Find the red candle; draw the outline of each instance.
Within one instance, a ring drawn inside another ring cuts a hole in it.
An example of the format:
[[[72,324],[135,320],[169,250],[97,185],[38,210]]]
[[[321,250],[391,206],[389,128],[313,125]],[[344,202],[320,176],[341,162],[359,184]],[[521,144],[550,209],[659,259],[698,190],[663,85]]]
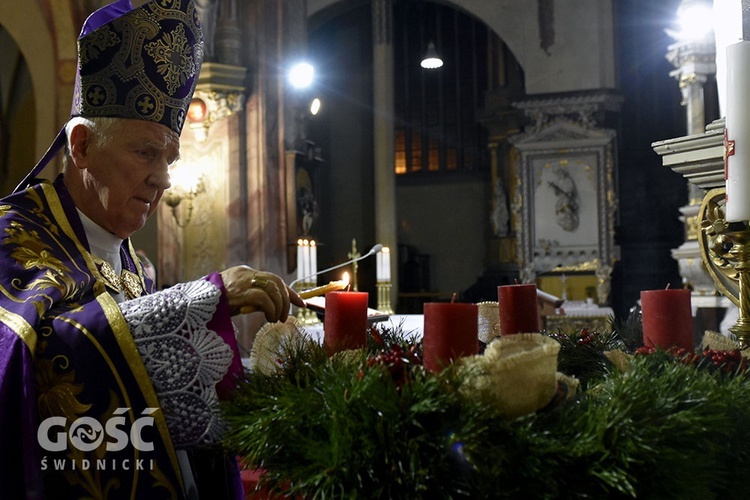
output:
[[[540,331],[539,326],[537,289],[535,284],[512,284],[498,287],[498,299],[500,330],[501,335],[521,333],[536,333]]]
[[[364,348],[366,344],[367,324],[368,292],[335,291],[326,293],[325,298],[324,329],[324,348],[329,356],[343,350]]]
[[[477,304],[459,303],[426,303],[423,305],[424,319],[423,344],[424,368],[435,373],[459,357],[477,354],[479,350],[478,335],[478,308]]]
[[[641,291],[641,298],[643,333],[643,341],[645,346],[656,347],[667,349],[671,347],[683,348],[692,352],[694,348],[693,329],[693,321],[691,305],[691,292],[687,289],[664,289],[658,290]]]

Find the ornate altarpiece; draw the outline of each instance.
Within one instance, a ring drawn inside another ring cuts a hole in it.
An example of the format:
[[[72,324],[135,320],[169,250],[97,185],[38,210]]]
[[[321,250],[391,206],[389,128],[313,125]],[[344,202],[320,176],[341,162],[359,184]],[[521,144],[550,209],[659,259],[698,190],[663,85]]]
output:
[[[596,289],[592,294],[600,305],[607,303],[611,287],[611,274],[619,253],[614,243],[614,224],[617,202],[615,190],[615,131],[597,126],[596,117],[600,112],[619,109],[620,99],[609,95],[586,96],[523,102],[515,105],[536,121],[525,133],[512,137],[511,142],[518,151],[515,167],[516,186],[513,210],[520,275],[523,282],[536,282],[540,275],[557,274],[567,274],[589,275]]]

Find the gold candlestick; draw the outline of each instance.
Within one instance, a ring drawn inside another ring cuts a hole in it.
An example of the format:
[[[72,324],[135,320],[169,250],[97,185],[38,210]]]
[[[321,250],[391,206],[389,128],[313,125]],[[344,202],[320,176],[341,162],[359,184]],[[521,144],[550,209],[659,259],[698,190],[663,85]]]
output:
[[[308,308],[299,308],[297,319],[301,324],[310,325],[314,325],[320,322],[316,313]],[[298,292],[302,298],[309,298],[313,295],[309,295],[311,290],[315,290],[315,281],[307,281],[299,284]],[[318,287],[318,289],[328,286]]]
[[[750,346],[750,231],[746,223],[742,223],[744,227],[737,231],[732,232],[730,238],[733,242],[733,246],[730,252],[734,257],[736,263],[735,268],[738,272],[739,290],[739,316],[735,326],[728,328],[737,338],[740,349],[744,349]]]
[[[392,285],[391,282],[378,282],[377,285],[378,294],[377,309],[382,312],[391,315],[394,313],[391,303],[391,289]]]

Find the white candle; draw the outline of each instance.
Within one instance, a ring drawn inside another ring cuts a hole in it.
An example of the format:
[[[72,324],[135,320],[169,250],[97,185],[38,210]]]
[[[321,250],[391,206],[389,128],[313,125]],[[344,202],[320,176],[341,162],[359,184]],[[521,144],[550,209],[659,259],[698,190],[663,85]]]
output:
[[[716,81],[718,94],[719,116],[726,116],[727,108],[727,82],[726,78],[727,72],[727,47],[742,39],[742,6],[740,0],[713,0],[713,27],[715,44]]]
[[[301,281],[305,275],[304,264],[303,242],[302,239],[298,239],[297,244],[297,281]]]
[[[389,247],[383,247],[381,252],[383,259],[383,281],[387,282],[391,282],[391,264],[390,257],[391,259]]]
[[[383,269],[383,256],[382,251],[376,254],[376,279],[378,283],[384,282]]]
[[[727,104],[725,138],[726,219],[728,221],[750,221],[750,91],[750,42],[742,41],[727,47]]]
[[[307,278],[311,274],[310,259],[310,249],[309,242],[306,238],[303,241],[303,265],[304,271],[303,278]]]
[[[311,267],[310,275],[317,275],[317,246],[315,241],[311,239],[310,244],[310,269]],[[314,276],[311,280],[311,282],[316,283],[317,281],[317,276]]]

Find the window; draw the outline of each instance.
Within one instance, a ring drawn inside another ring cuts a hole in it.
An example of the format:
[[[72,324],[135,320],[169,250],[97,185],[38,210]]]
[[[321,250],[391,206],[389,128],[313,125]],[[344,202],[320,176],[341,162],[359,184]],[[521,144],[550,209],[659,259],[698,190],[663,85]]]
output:
[[[487,168],[486,141],[485,134],[477,119],[479,110],[484,107],[483,99],[491,77],[495,78],[496,68],[488,68],[489,55],[501,42],[483,23],[457,10],[441,5],[423,2],[395,2],[394,7],[394,30],[395,110],[396,114],[395,137],[395,172],[400,175],[422,173],[474,171]],[[434,41],[437,51],[445,63],[441,68],[429,70],[422,68],[419,64],[430,41]]]

